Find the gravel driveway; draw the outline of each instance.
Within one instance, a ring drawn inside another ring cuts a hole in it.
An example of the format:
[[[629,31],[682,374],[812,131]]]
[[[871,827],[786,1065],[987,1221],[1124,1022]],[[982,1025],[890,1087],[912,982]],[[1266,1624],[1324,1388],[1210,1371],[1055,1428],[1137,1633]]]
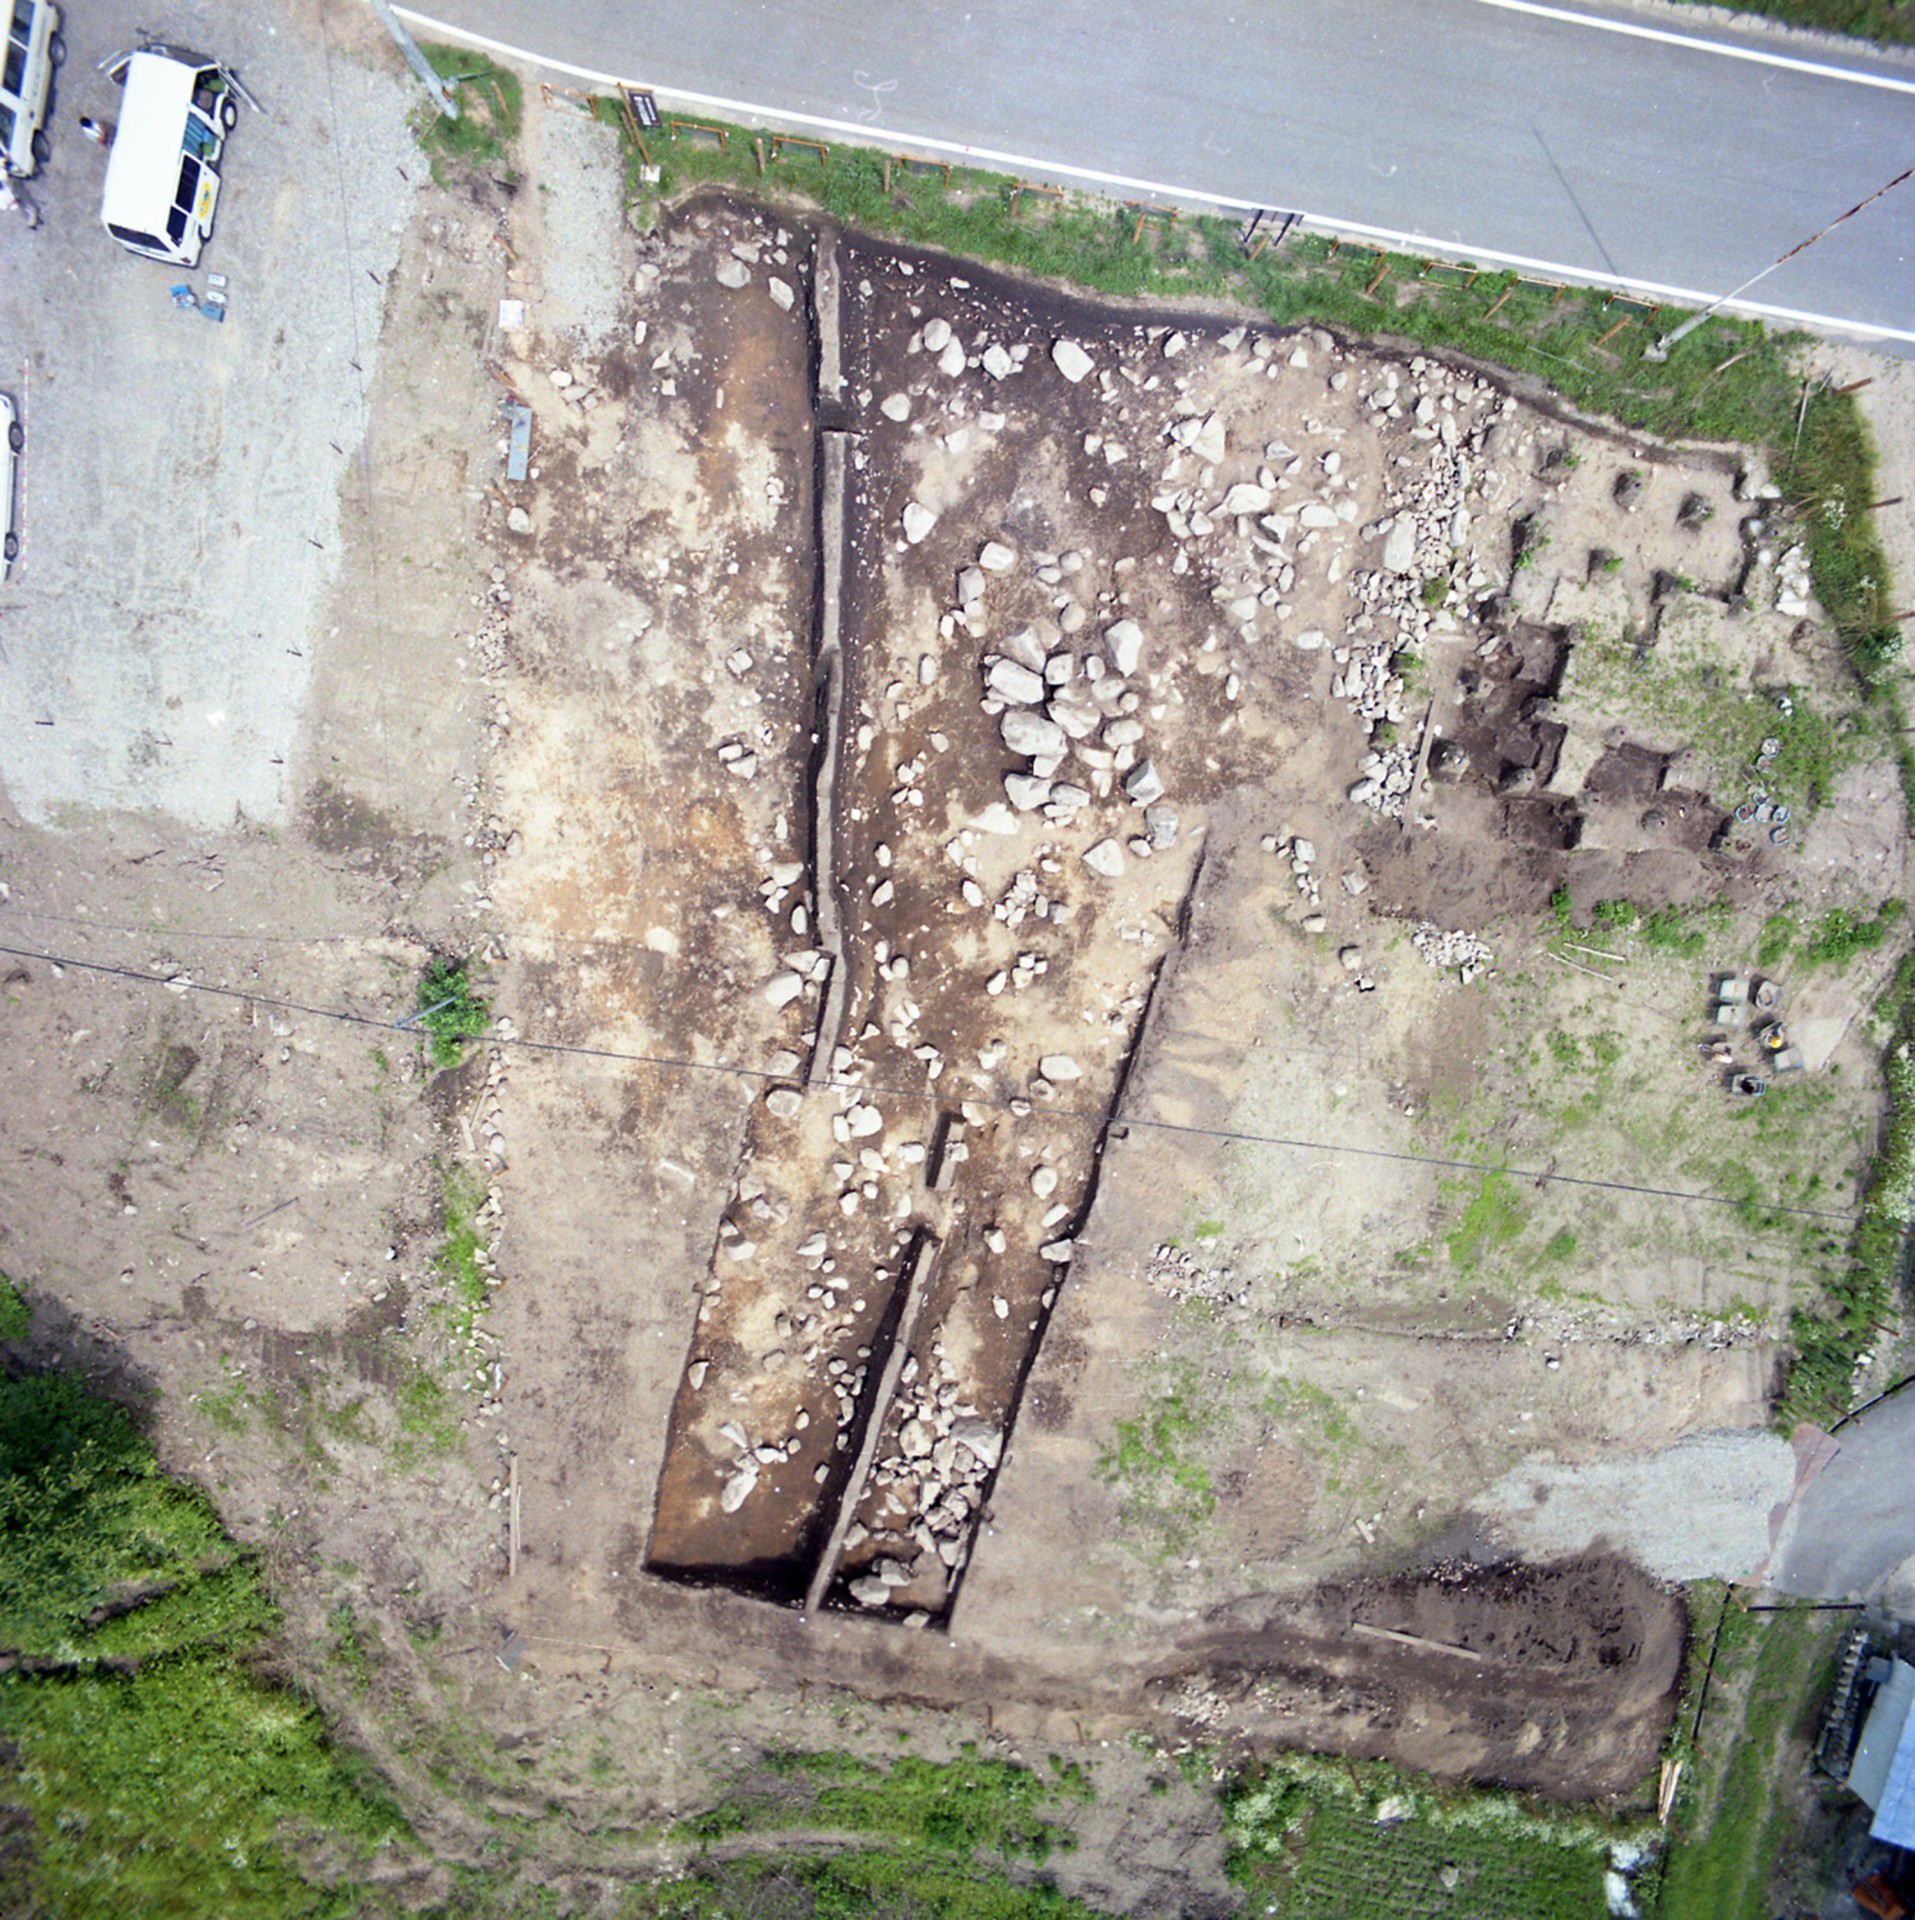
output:
[[[337,561],[339,496],[367,435],[366,395],[389,274],[423,169],[405,119],[412,95],[396,78],[347,57],[302,10],[274,27],[268,11],[186,1],[165,10],[166,37],[228,61],[265,109],[243,112],[228,145],[216,233],[192,275],[122,252],[100,227],[98,206],[105,156],[76,132],[80,112],[117,120],[120,95],[94,63],[136,44],[135,9],[117,1],[70,10],[50,164],[31,189],[47,218],[38,234],[11,220],[0,228],[0,382],[20,399],[27,437],[19,504],[23,552],[0,598],[0,780],[24,818],[50,824],[75,805],[163,811],[199,828],[275,821],[286,801],[284,778]],[[222,327],[170,305],[168,287],[184,279],[203,293],[213,271],[230,277],[231,318]]]

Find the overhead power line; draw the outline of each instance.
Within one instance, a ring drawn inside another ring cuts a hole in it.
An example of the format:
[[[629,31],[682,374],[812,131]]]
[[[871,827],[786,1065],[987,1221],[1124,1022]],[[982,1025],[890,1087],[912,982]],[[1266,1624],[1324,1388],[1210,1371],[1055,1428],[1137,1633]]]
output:
[[[1063,1104],[1046,1104],[1045,1118],[1106,1127],[1477,1174],[1690,1204],[1735,1208],[1747,1203],[1740,1197],[1470,1159],[1155,1118],[1126,1110],[1115,1114]],[[163,975],[128,966],[0,945],[0,955],[76,970],[149,987],[237,1001],[381,1032],[404,1031],[416,1013],[393,1020],[238,988],[217,986],[177,974]],[[785,1083],[793,1076],[744,1065],[702,1061],[649,1052],[487,1034],[485,1043],[520,1052],[601,1061],[664,1072],[727,1077],[758,1083]],[[1026,1096],[977,1092],[952,1094],[831,1077],[810,1083],[824,1090],[945,1109],[969,1104],[1008,1112]],[[1762,1202],[1763,1212],[1853,1226],[1858,1212]]]

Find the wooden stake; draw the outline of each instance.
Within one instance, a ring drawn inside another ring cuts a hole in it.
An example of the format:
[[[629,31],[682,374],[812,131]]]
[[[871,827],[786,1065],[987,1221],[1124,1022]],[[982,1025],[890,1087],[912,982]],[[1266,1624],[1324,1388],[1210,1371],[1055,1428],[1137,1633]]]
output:
[[[1485,319],[1492,318],[1511,297],[1516,289],[1514,283],[1502,292],[1484,316]]]
[[[888,197],[891,190],[891,175],[892,163],[888,157],[883,161],[883,190]]]
[[[1617,321],[1599,337],[1594,344],[1600,347],[1631,323],[1632,316],[1626,315]]]
[[[519,1476],[518,1457],[515,1453],[510,1456],[508,1494],[509,1524],[508,1555],[508,1579],[516,1579],[519,1567],[521,1536],[521,1486]]]
[[[766,173],[767,164],[763,138],[754,136],[753,144],[759,173],[762,177]]]

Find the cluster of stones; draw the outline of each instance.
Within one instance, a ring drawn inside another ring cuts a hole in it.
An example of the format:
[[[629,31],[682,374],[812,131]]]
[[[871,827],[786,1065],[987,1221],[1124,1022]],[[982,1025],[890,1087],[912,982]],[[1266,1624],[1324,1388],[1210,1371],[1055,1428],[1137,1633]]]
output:
[[[1377,567],[1358,572],[1354,582],[1359,612],[1350,624],[1349,644],[1336,648],[1332,692],[1351,706],[1366,731],[1405,725],[1402,682],[1391,665],[1398,652],[1415,649],[1434,635],[1458,630],[1450,607],[1431,608],[1424,599],[1425,583],[1436,578],[1452,581],[1445,598],[1473,600],[1493,582],[1479,564],[1463,566],[1471,518],[1465,501],[1484,469],[1486,443],[1494,427],[1515,405],[1487,383],[1419,356],[1409,362],[1407,383],[1395,366],[1382,367],[1362,399],[1381,420],[1409,420],[1408,438],[1427,449],[1423,464],[1402,453],[1391,464],[1384,512],[1361,528],[1364,540],[1383,542]],[[1352,802],[1400,819],[1413,784],[1422,733],[1420,720],[1409,735],[1371,751],[1348,795]]]
[[[1127,854],[1141,859],[1175,843],[1180,821],[1175,808],[1164,802],[1165,782],[1145,750],[1145,724],[1138,716],[1143,701],[1129,681],[1139,670],[1145,641],[1138,622],[1124,617],[1104,628],[1098,647],[1081,651],[1049,643],[1034,624],[1021,627],[983,657],[983,710],[997,719],[1006,749],[1030,762],[1027,770],[1005,775],[1006,800],[1018,815],[1040,814],[1052,827],[1068,828],[1094,803],[1118,792],[1141,813],[1141,830],[1122,839],[1106,835],[1083,853],[1085,867],[1106,879],[1123,875]],[[1081,555],[1035,556],[1038,581],[1053,585],[1082,569]],[[965,595],[967,568],[959,577],[960,602]]]
[[[1467,985],[1494,961],[1493,951],[1476,936],[1464,930],[1443,930],[1425,921],[1412,933],[1412,944],[1431,966],[1440,971],[1457,970],[1463,983]]]
[[[768,254],[772,265],[788,266],[790,237],[781,227],[768,240],[755,237],[735,242],[715,267],[715,277],[720,285],[733,290],[741,290],[753,283],[755,268],[761,268]],[[791,311],[795,301],[795,289],[787,279],[766,270],[766,287],[772,301],[782,310]]]
[[[1296,889],[1309,910],[1299,921],[1303,932],[1320,935],[1327,930],[1327,920],[1321,911],[1321,881],[1316,867],[1317,849],[1310,839],[1285,833],[1263,836],[1261,843],[1263,852],[1288,860]],[[1354,899],[1367,891],[1369,881],[1359,866],[1353,865],[1343,873],[1341,883],[1346,893]]]
[[[1246,1305],[1249,1299],[1248,1285],[1239,1281],[1230,1266],[1207,1266],[1187,1250],[1162,1242],[1155,1249],[1145,1275],[1149,1284],[1176,1302],[1197,1299],[1219,1304]]]
[[[917,1584],[922,1557],[932,1556],[950,1576],[964,1565],[974,1516],[1001,1455],[1002,1433],[960,1398],[956,1369],[939,1342],[932,1343],[928,1369],[915,1354],[905,1361],[894,1406],[893,1442],[874,1467],[870,1488],[877,1515],[887,1523],[877,1532],[855,1523],[846,1536],[846,1551],[866,1562],[871,1570],[850,1581],[849,1592],[863,1607],[880,1608],[893,1604],[893,1595]]]

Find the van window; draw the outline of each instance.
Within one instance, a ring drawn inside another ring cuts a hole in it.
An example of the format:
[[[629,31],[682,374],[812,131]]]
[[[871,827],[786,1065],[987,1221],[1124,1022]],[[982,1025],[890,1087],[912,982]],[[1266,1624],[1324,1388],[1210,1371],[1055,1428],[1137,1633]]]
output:
[[[0,76],[0,89],[17,97],[22,93],[26,48],[10,38],[3,72]]]
[[[156,254],[164,251],[163,243],[155,236],[130,227],[110,224],[108,229],[111,234],[125,244],[136,249]]]
[[[10,149],[15,125],[15,115],[11,107],[0,104],[0,153]]]
[[[13,33],[24,40],[30,35],[33,12],[33,0],[15,0],[12,19]]]
[[[200,175],[198,163],[189,156],[183,161],[174,200],[175,208],[184,212],[191,212],[199,185]]]

